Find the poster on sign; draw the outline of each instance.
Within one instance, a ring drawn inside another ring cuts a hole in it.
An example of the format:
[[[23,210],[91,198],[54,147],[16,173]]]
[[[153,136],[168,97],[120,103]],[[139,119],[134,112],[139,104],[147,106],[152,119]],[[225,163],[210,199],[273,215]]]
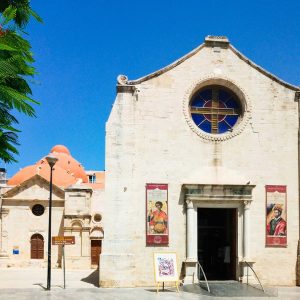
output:
[[[154,265],[155,281],[158,282],[163,282],[178,281],[177,256],[175,252],[165,252],[163,253],[154,253]]]
[[[168,184],[146,184],[146,245],[168,245],[169,241],[168,211]]]
[[[287,214],[286,191],[287,191],[286,186],[280,185],[267,185],[266,188],[266,246],[271,247],[287,247]]]

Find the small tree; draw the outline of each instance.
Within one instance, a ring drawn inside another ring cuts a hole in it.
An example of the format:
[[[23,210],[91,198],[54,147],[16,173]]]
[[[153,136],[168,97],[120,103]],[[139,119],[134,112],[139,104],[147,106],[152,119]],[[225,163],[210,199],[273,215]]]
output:
[[[30,9],[30,4],[28,0],[17,0],[13,1],[1,0],[0,11],[2,14],[0,22],[0,158],[5,162],[16,162],[14,155],[18,155],[17,145],[19,145],[18,138],[18,132],[20,131],[15,128],[15,124],[18,124],[18,120],[12,115],[12,110],[15,109],[31,117],[35,117],[35,111],[31,104],[38,104],[38,102],[29,97],[32,93],[31,89],[27,81],[28,76],[33,76],[36,72],[35,68],[31,65],[34,61],[31,51],[31,47],[29,42],[21,36],[21,30],[28,22],[31,15],[41,22],[41,19]]]

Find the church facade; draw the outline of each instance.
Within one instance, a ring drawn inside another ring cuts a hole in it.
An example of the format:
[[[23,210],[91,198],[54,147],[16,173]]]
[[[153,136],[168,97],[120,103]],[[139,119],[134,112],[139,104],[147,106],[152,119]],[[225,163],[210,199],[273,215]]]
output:
[[[117,96],[106,126],[106,166],[105,199],[103,207],[105,233],[100,269],[100,285],[104,287],[115,286],[141,286],[154,285],[153,252],[176,252],[181,279],[186,283],[193,282],[197,277],[197,264],[201,264],[209,280],[235,280],[246,281],[247,267],[252,266],[263,284],[278,285],[295,285],[297,280],[299,285],[299,261],[297,266],[299,231],[299,180],[298,173],[299,87],[286,83],[252,62],[231,45],[226,37],[208,36],[202,45],[165,68],[136,80],[130,80],[125,76],[118,76]]]
[[[75,236],[75,244],[66,247],[67,268],[82,268],[99,267],[99,282],[101,287],[154,286],[153,253],[176,253],[180,279],[185,284],[197,281],[199,264],[204,269],[208,280],[224,280],[255,281],[251,268],[255,270],[263,285],[300,285],[299,212],[299,88],[283,81],[252,62],[231,45],[226,37],[207,36],[203,44],[165,68],[136,80],[129,80],[124,74],[118,77],[116,98],[106,126],[105,172],[87,171],[73,158],[66,146],[58,145],[51,149],[50,154],[58,158],[53,175],[52,236]],[[47,240],[49,201],[49,166],[43,156],[36,164],[22,169],[1,187],[0,208],[0,267],[45,267],[47,262]],[[61,267],[62,246],[52,246],[52,267]]]
[[[69,150],[64,145],[55,145],[48,154],[58,159],[53,169],[52,210],[52,229],[51,233],[52,237],[59,236],[74,236],[74,244],[65,246],[65,256],[66,268],[75,268],[86,269],[98,267],[104,233],[102,222],[101,202],[104,188],[104,172],[85,171],[82,165],[72,157]],[[50,168],[45,157],[42,157],[36,164],[25,167],[8,180],[7,184],[2,183],[1,187],[0,208],[0,267],[46,267],[48,251],[49,194]],[[51,245],[52,268],[62,267],[62,245]]]

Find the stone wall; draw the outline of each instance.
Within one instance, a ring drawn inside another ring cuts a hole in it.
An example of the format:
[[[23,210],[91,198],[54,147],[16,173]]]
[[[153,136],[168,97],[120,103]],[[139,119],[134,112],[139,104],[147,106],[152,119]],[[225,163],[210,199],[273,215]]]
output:
[[[128,85],[118,87],[118,93],[106,127],[106,184],[104,210],[105,238],[101,257],[100,282],[101,286],[128,286],[153,285],[154,281],[152,254],[156,251],[177,251],[180,265],[186,259],[186,218],[182,185],[187,183],[198,184],[237,184],[230,174],[235,173],[239,181],[244,180],[256,186],[253,191],[253,200],[250,210],[250,239],[249,254],[255,262],[255,270],[265,284],[295,285],[295,269],[299,234],[298,165],[298,106],[295,100],[295,90],[242,59],[231,47],[216,48],[209,46],[204,46],[174,67],[144,80],[133,81]],[[189,99],[200,86],[214,83],[227,86],[235,91],[243,99],[246,110],[242,122],[228,135],[220,140],[210,138],[195,129],[191,122],[188,111]],[[145,183],[167,183],[169,187],[169,210],[170,242],[168,247],[147,247],[145,240]],[[265,248],[265,188],[267,184],[287,185],[288,244],[287,248]],[[238,250],[239,260],[243,258],[242,250]],[[218,172],[222,169],[222,177]],[[239,238],[243,237],[241,232]]]

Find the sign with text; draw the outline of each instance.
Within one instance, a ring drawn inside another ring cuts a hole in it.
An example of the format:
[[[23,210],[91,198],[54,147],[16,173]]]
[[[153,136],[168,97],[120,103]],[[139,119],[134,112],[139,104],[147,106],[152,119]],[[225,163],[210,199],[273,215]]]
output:
[[[74,245],[75,243],[75,236],[56,236],[52,237],[52,245]]]

